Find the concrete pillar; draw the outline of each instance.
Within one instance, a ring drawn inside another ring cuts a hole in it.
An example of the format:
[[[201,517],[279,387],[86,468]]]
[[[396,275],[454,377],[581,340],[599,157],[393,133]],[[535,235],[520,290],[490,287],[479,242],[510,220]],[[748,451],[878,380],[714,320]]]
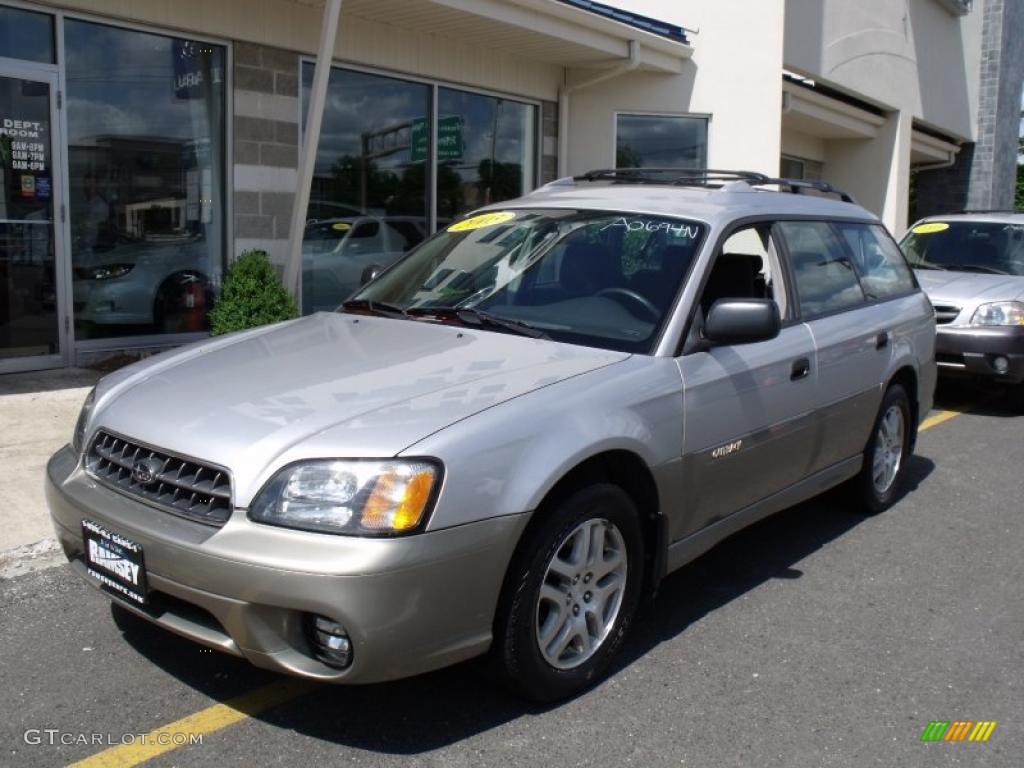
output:
[[[826,180],[854,196],[860,204],[880,216],[887,227],[896,234],[903,232],[908,225],[912,117],[908,112],[890,112],[875,138],[826,141],[825,160],[825,172]]]

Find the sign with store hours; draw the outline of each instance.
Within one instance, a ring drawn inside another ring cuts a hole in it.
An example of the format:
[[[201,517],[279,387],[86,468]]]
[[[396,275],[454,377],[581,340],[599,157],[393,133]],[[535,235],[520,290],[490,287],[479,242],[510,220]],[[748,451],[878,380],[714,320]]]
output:
[[[0,120],[0,137],[8,139],[9,143],[5,141],[4,162],[9,164],[11,170],[35,173],[45,173],[48,167],[47,146],[47,124],[43,122],[20,120],[3,116]]]

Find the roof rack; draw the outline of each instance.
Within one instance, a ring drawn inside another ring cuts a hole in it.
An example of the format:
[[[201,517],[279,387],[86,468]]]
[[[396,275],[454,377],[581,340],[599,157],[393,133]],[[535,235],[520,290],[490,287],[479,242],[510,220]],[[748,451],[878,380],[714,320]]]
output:
[[[765,183],[769,178],[763,174],[746,171],[660,167],[644,168],[628,167],[626,168],[593,170],[574,178],[578,181],[621,181],[633,183],[667,184],[684,185],[699,184],[708,185],[733,181],[746,181],[756,183]]]
[[[857,204],[852,196],[826,182],[814,180],[781,178],[774,178],[758,172],[734,170],[670,168],[620,168],[592,170],[573,179],[577,181],[610,181],[614,183],[653,184],[663,184],[679,186],[695,186],[720,187],[729,182],[744,182],[751,186],[778,186],[780,191],[796,194],[805,194],[808,190],[837,196],[844,202]]]

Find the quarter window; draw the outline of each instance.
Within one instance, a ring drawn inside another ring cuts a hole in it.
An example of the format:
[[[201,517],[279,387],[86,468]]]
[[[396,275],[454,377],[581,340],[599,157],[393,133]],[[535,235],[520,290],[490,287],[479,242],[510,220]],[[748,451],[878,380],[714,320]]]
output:
[[[869,299],[883,299],[911,292],[915,287],[911,273],[904,257],[898,247],[879,225],[845,224],[836,225],[852,253],[854,262],[860,275],[863,288]]]
[[[865,302],[865,294],[861,287],[853,264],[831,225],[825,222],[783,222],[779,225],[788,246],[802,315],[806,319],[850,308]]]

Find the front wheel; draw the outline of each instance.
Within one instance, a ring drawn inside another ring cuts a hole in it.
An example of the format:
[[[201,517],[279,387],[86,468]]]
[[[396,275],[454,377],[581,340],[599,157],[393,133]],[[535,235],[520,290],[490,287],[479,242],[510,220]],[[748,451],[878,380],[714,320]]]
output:
[[[864,507],[870,514],[877,514],[887,509],[895,501],[903,482],[910,451],[913,422],[909,398],[901,385],[893,384],[886,392],[869,441],[864,454],[864,464],[857,482]]]
[[[557,505],[524,541],[511,564],[496,621],[493,656],[503,680],[516,692],[535,701],[552,701],[572,696],[598,681],[621,645],[637,607],[641,589],[644,549],[636,506],[623,490],[611,484],[597,484],[576,492]]]

